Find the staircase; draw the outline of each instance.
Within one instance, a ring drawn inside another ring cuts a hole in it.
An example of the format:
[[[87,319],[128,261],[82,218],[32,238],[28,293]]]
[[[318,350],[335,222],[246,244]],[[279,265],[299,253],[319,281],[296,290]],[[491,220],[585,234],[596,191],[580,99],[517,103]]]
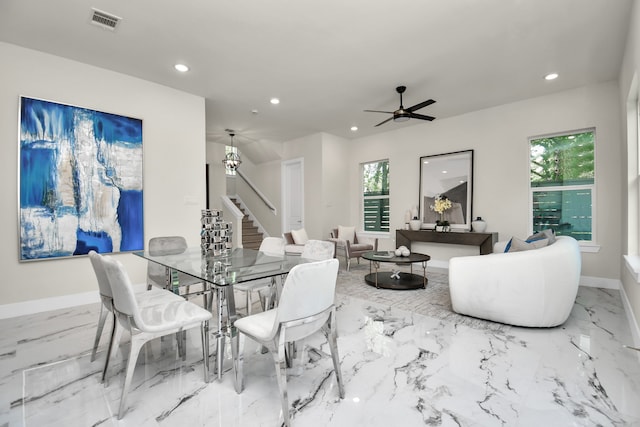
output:
[[[239,204],[236,199],[231,198],[230,200],[233,202],[244,215],[242,221],[242,242],[243,248],[252,249],[258,250],[260,246],[263,239],[263,234],[258,231],[258,227],[254,225],[253,221],[249,218],[244,209]]]

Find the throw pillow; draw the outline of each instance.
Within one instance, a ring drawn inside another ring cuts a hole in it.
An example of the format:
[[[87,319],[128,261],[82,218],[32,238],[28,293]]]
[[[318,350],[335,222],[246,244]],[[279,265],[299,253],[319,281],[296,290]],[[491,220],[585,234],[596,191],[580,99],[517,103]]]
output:
[[[545,238],[549,239],[549,243],[547,244],[551,244],[556,241],[556,237],[554,231],[551,229],[547,229],[540,231],[530,236],[525,241],[530,242],[536,240],[545,239]]]
[[[530,242],[519,239],[515,237],[511,239],[511,244],[507,252],[514,252],[531,250],[541,248],[547,246],[549,243],[549,239],[543,239],[535,240]]]
[[[355,227],[352,227],[338,225],[338,240],[347,241],[351,243],[354,243]]]
[[[302,245],[306,244],[308,240],[309,240],[306,232],[304,228],[297,230],[291,230],[291,234],[293,238],[295,244]]]

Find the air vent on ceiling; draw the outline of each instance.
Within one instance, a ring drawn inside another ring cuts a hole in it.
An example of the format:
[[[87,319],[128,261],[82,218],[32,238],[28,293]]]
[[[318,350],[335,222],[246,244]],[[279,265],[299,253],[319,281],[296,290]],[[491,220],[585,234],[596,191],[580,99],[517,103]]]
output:
[[[110,30],[115,30],[117,26],[122,18],[105,12],[94,8],[92,16],[91,21],[94,24]]]

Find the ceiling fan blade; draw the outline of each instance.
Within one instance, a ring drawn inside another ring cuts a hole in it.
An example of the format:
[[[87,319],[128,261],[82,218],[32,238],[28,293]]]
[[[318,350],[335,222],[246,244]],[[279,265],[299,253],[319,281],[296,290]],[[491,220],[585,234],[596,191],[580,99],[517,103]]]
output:
[[[387,122],[388,122],[394,118],[392,117],[389,118],[381,122],[374,126],[377,127]]]
[[[405,110],[412,112],[420,109],[432,104],[436,102],[435,100],[429,99],[413,106]]]
[[[412,118],[418,119],[431,121],[435,119],[435,117],[429,116],[413,113],[409,113],[409,116]]]
[[[364,110],[364,112],[373,112],[382,113],[393,114],[393,112],[387,111],[371,110]]]

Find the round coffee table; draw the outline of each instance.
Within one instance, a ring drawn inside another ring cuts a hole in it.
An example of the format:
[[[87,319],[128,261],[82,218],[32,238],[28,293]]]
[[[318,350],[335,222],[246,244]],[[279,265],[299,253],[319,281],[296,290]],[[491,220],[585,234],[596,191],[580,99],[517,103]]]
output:
[[[410,290],[414,289],[425,288],[428,281],[426,277],[426,265],[431,256],[412,252],[409,257],[399,257],[390,252],[385,257],[384,253],[371,251],[363,254],[363,258],[370,261],[370,273],[365,276],[365,282],[370,285],[379,288],[399,290]],[[393,263],[403,265],[409,264],[411,267],[410,273],[395,271],[390,272],[386,271],[382,272],[378,271],[380,263]],[[423,275],[413,274],[413,263],[422,263]],[[375,271],[371,271],[373,266]]]

